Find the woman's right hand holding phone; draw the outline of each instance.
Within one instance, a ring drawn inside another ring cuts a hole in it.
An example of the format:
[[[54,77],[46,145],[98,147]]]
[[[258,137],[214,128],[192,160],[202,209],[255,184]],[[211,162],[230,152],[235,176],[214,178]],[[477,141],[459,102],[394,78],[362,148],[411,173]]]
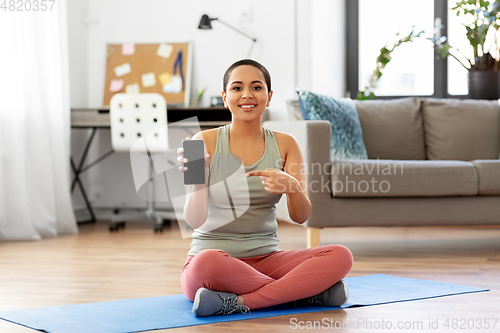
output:
[[[184,173],[189,168],[184,165],[188,162],[188,159],[184,157],[184,148],[180,146],[177,150],[177,154],[178,154],[177,160],[180,164],[178,168],[181,173]],[[210,164],[211,160],[210,158],[210,154],[208,154],[205,146],[204,150],[205,154],[204,156],[205,176],[205,186],[207,183],[209,178]],[[191,138],[187,136],[185,140],[191,140]]]
[[[210,165],[210,154],[206,153],[206,147],[205,149],[205,183],[198,185],[189,185],[186,195],[186,201],[184,207],[184,218],[189,225],[195,229],[201,226],[206,220],[208,212],[208,184]],[[177,160],[180,164],[179,169],[183,174],[188,169],[185,165],[188,161],[188,159],[184,157],[184,147],[177,148],[178,155]],[[191,140],[187,136],[185,140]],[[203,207],[205,209],[199,209]]]
[[[177,150],[177,154],[180,155],[177,157],[177,161],[178,161],[180,165],[178,168],[181,172],[182,174],[186,169],[187,171],[187,167],[184,166],[184,162],[185,164],[188,160],[187,159],[183,157],[184,148],[183,147],[179,147]],[[189,136],[188,138],[187,136],[185,140],[190,140]]]

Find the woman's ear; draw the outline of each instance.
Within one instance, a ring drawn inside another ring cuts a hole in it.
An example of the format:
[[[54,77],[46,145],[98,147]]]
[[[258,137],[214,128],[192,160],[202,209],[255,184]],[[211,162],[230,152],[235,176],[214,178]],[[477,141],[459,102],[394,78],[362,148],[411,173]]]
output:
[[[270,105],[271,99],[273,95],[273,91],[271,91],[273,90],[269,91],[268,95],[268,99],[266,105],[266,107],[269,107]]]
[[[224,91],[221,92],[224,104],[224,107],[227,108],[228,108],[228,107],[226,99],[226,95]]]

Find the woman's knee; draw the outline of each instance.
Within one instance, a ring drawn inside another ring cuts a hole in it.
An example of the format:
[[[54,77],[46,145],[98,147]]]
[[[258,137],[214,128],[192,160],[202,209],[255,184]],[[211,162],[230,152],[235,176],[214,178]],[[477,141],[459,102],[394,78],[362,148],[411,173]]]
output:
[[[353,256],[351,251],[347,247],[342,245],[337,244],[335,245],[327,245],[328,250],[328,255],[331,256],[331,260],[336,263],[336,270],[341,271],[346,274],[351,270],[353,263]]]
[[[181,285],[184,292],[189,299],[193,301],[196,292],[199,288],[208,286],[210,282],[215,276],[221,260],[228,256],[224,251],[211,249],[201,251],[194,256],[189,263],[187,269],[184,270],[181,276]]]
[[[216,264],[230,257],[227,253],[221,250],[215,249],[205,249],[196,254],[190,262],[201,263],[203,267],[204,265],[205,267],[207,263],[213,264],[211,265]]]
[[[337,245],[337,250],[340,254],[339,255],[344,263],[346,274],[351,270],[353,263],[353,256],[351,251],[345,246],[341,245]]]
[[[189,275],[198,280],[202,281],[211,280],[213,275],[218,275],[220,268],[223,264],[224,260],[231,257],[227,253],[221,250],[211,249],[207,249],[201,251],[195,255],[189,264]]]
[[[192,260],[196,259],[197,258],[209,259],[213,258],[217,258],[221,256],[225,256],[229,255],[225,252],[221,250],[215,249],[204,249],[206,250],[202,250],[195,255]]]

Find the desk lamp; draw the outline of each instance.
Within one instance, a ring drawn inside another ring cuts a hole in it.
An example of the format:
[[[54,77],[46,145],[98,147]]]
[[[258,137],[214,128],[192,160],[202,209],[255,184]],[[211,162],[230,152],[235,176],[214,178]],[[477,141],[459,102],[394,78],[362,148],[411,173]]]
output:
[[[200,29],[207,30],[212,29],[211,21],[217,21],[223,24],[239,33],[252,40],[253,41],[252,43],[247,57],[249,57],[253,48],[254,45],[257,40],[257,39],[251,36],[240,30],[217,18],[210,18],[207,14],[203,14],[201,18],[198,28]]]

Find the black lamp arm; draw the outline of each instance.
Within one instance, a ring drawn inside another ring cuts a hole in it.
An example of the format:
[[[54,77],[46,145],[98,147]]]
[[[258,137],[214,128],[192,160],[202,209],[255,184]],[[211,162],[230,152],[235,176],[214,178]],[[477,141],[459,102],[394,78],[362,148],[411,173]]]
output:
[[[217,18],[211,18],[211,20],[216,20],[228,27],[234,30],[252,40],[253,40],[254,43],[255,41],[256,43],[257,39],[240,30]]]

